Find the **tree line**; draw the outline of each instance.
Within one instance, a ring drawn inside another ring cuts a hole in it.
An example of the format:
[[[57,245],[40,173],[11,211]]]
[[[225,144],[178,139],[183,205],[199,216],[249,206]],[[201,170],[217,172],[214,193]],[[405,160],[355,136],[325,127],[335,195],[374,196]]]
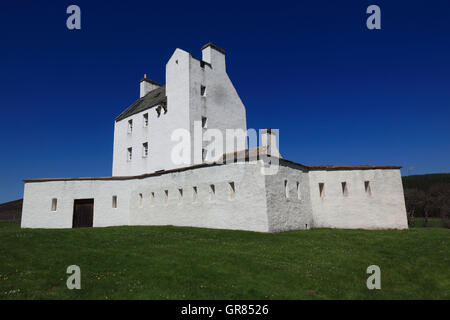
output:
[[[440,218],[444,227],[450,228],[450,174],[429,174],[425,175],[415,175],[402,177],[408,221],[409,227],[414,227],[416,223],[415,219],[419,217],[424,219],[423,226],[425,227],[429,225],[429,218]]]

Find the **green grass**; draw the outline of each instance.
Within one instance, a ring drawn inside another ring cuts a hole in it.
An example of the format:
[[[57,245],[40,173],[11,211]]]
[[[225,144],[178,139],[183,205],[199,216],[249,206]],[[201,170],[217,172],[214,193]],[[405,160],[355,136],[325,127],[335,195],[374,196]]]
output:
[[[0,299],[450,299],[450,230],[437,228],[420,228],[400,231],[390,230],[379,231],[318,229],[274,234],[176,227],[121,227],[56,230],[28,229],[22,230],[17,223],[0,222]],[[366,268],[373,263],[381,267],[382,290],[367,290],[366,285]],[[82,290],[67,290],[66,285],[66,268],[73,264],[81,267]]]

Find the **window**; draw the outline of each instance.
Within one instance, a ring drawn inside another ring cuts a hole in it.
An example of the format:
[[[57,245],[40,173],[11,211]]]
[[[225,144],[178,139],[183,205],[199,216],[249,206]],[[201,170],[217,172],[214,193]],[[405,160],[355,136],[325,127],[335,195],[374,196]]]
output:
[[[139,201],[139,208],[142,208],[143,204],[143,194],[141,193],[139,193],[139,199],[138,197]]]
[[[112,208],[117,208],[117,196],[115,195],[113,196],[112,197]]]
[[[210,200],[214,200],[215,198],[215,187],[214,185],[210,185]]]
[[[193,201],[194,203],[198,201],[198,191],[196,186],[194,186],[193,189]]]
[[[286,180],[284,180],[285,196],[287,198],[289,198],[289,192],[288,181]]]
[[[207,128],[207,118],[206,117],[202,117],[202,128],[205,129]]]
[[[57,211],[57,200],[58,199],[54,198],[53,197],[51,207],[51,211]]]
[[[202,161],[205,161],[206,159],[207,154],[207,150],[206,149],[202,149]]]
[[[128,122],[128,133],[131,134],[133,129],[133,121],[131,118]]]
[[[235,198],[235,186],[234,182],[229,182],[230,196],[230,200],[234,200]]]
[[[200,89],[200,93],[202,97],[205,97],[206,95],[206,87],[202,85],[201,85]]]
[[[342,193],[344,197],[347,197],[348,196],[348,192],[347,183],[345,182],[341,182],[342,189]]]
[[[144,127],[148,127],[148,113],[144,113],[146,114],[143,114],[143,125]]]
[[[298,182],[296,183],[297,197],[300,201],[301,199],[301,194],[300,183]]]
[[[156,108],[157,116],[158,117],[160,117],[161,113],[161,108],[162,110],[161,106],[159,106]]]
[[[181,203],[183,200],[183,190],[181,187],[179,190],[178,188],[179,194],[179,202]]]
[[[130,146],[127,150],[127,161],[131,161],[132,159],[132,149]]]
[[[319,189],[320,197],[323,198],[324,196],[324,183],[319,183]]]
[[[155,193],[153,192],[151,192],[151,202],[153,206],[155,202]]]
[[[370,196],[371,194],[371,192],[370,181],[366,181],[364,182],[365,190],[366,194]]]
[[[168,190],[163,191],[165,192],[165,200],[164,200],[167,205],[168,202],[168,198],[169,194]]]
[[[143,146],[142,149],[142,156],[143,158],[147,158],[148,154],[148,143],[146,142],[141,146]]]

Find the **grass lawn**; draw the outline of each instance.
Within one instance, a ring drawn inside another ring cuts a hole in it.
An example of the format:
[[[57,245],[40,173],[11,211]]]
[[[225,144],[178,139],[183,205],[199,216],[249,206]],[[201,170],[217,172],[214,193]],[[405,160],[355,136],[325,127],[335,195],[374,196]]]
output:
[[[55,230],[29,229],[21,230],[18,223],[0,222],[0,299],[450,299],[450,230],[441,228],[420,228],[400,231],[390,230],[379,231],[318,229],[271,234],[237,231],[213,230],[179,227],[121,227]],[[373,264],[380,266],[382,290],[368,290],[366,286],[366,268]],[[67,267],[73,264],[80,266],[82,290],[70,290],[66,289]]]

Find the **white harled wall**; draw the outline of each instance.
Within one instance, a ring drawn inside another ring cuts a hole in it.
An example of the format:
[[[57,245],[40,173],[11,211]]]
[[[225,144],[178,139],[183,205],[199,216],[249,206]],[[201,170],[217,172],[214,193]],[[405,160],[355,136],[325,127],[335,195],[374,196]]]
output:
[[[312,211],[310,199],[309,179],[308,172],[303,169],[284,164],[279,166],[277,175],[269,175],[265,176],[266,184],[266,198],[269,220],[269,232],[275,232],[303,229],[308,229],[312,227]]]
[[[264,176],[260,174],[260,164],[235,163],[227,165],[210,166],[144,178],[123,180],[87,180],[30,182],[25,184],[25,193],[21,224],[23,228],[72,228],[73,207],[75,199],[94,199],[94,227],[122,225],[170,225],[245,230],[267,232],[268,228],[265,185]],[[51,211],[52,198],[57,198],[57,211]],[[112,208],[112,198],[115,194],[117,198],[117,208]],[[193,187],[197,187],[197,200],[194,202]],[[235,190],[233,194],[230,184],[233,181]],[[211,185],[214,185],[215,194],[212,194]],[[180,189],[184,191],[180,198]],[[166,189],[169,195],[166,201]],[[142,203],[139,197],[142,193]]]
[[[406,213],[402,183],[399,169],[380,169],[376,170],[314,170],[309,172],[310,197],[313,213],[314,227],[349,228],[378,229],[393,228],[403,229],[408,227]],[[342,190],[342,182],[347,182],[348,195],[344,196]],[[364,182],[369,181],[371,192],[366,194]],[[319,183],[324,183],[323,197],[320,196]]]
[[[134,183],[132,180],[110,180],[106,181],[98,180],[74,180],[70,181],[54,181],[25,183],[24,196],[21,224],[21,228],[72,228],[72,222],[75,199],[94,199],[94,216],[93,225],[98,227],[109,226],[128,225],[129,221],[130,189]],[[116,209],[112,209],[112,196],[117,194],[118,200]],[[52,199],[57,198],[57,211],[51,211]]]
[[[22,228],[72,228],[74,199],[94,199],[94,227],[125,225],[170,225],[272,232],[325,227],[329,228],[396,229],[408,228],[400,174],[399,169],[357,170],[315,170],[307,172],[306,168],[281,161],[277,175],[262,175],[260,162],[244,163],[240,162],[223,165],[216,165],[147,177],[119,180],[84,180],[33,182],[26,183],[22,216]],[[52,198],[58,198],[57,212],[51,211]],[[348,196],[343,196],[341,182],[347,182]],[[365,192],[364,181],[370,181],[371,195]],[[112,208],[112,196],[117,195],[117,208]],[[324,183],[324,195],[320,198],[319,183]],[[197,195],[195,199],[193,187],[197,187]],[[234,183],[234,194],[230,182]],[[214,185],[214,195],[210,185]]]

